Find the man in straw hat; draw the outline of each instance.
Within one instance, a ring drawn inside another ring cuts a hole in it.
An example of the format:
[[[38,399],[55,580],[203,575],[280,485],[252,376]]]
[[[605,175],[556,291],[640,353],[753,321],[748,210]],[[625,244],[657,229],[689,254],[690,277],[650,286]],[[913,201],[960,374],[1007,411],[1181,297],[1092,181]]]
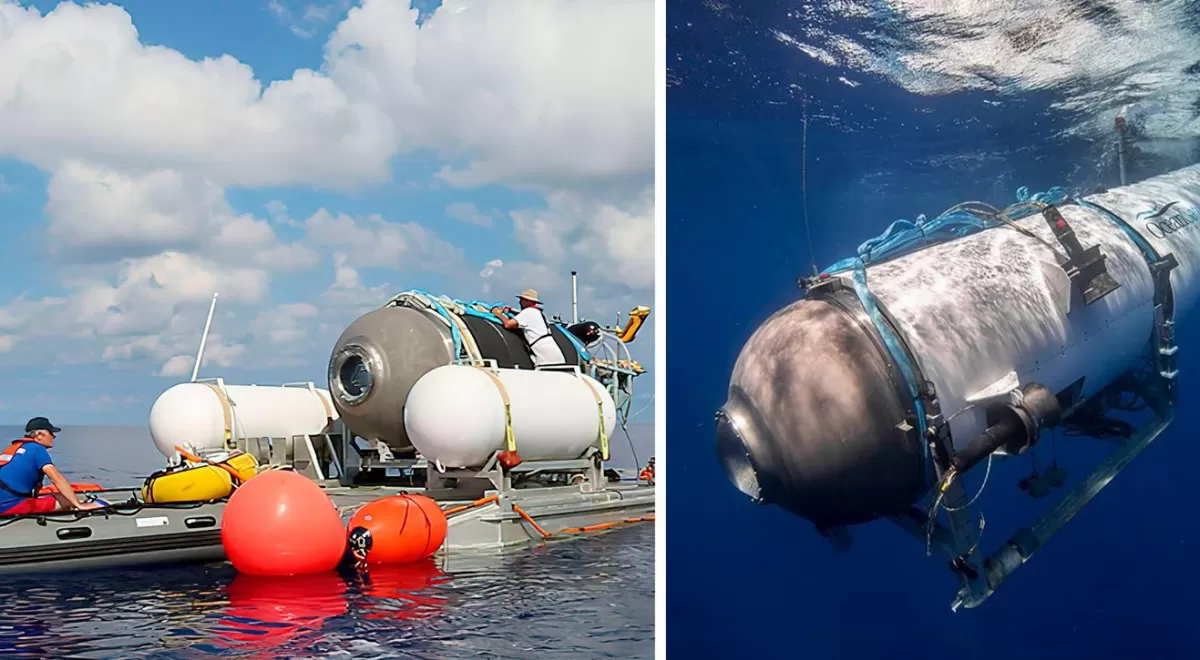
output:
[[[521,309],[512,317],[506,316],[506,312],[514,312],[510,307],[501,308],[497,307],[491,310],[501,321],[505,329],[516,331],[520,330],[533,355],[534,366],[558,364],[564,364],[566,360],[562,352],[552,337],[548,323],[540,307],[543,303],[539,300],[537,292],[532,289],[527,289],[517,296]]]

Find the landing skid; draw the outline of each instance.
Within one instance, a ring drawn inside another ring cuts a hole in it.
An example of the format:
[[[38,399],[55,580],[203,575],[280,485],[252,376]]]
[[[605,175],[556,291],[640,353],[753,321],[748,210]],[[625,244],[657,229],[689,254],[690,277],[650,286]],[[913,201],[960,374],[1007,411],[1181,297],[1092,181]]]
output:
[[[1001,547],[983,561],[987,580],[963,586],[951,606],[954,612],[960,607],[973,608],[981,604],[1019,567],[1025,563],[1083,508],[1120,472],[1144,449],[1164,431],[1173,420],[1173,411],[1169,411],[1166,417],[1159,418],[1126,440],[1099,466],[1084,480],[1069,492],[1031,527],[1021,529]]]
[[[1129,437],[1116,440],[1117,448],[1098,466],[1030,526],[1019,528],[999,548],[981,559],[977,547],[982,518],[972,514],[966,503],[961,480],[955,480],[943,498],[943,504],[948,509],[945,524],[935,518],[932,522],[926,513],[914,507],[889,519],[924,545],[944,557],[959,580],[960,588],[951,606],[952,611],[980,606],[1021,566],[1027,562],[1137,456],[1174,421],[1174,409],[1168,398],[1153,396],[1164,392],[1151,390],[1143,397],[1152,413],[1151,419],[1135,430]]]

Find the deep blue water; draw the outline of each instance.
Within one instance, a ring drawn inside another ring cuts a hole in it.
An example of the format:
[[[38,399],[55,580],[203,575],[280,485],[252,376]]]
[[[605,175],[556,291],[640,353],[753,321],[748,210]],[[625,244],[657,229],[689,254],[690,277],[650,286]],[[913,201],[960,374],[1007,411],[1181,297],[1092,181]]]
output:
[[[535,546],[478,558],[457,555],[443,561],[372,571],[370,582],[334,575],[287,579],[264,579],[238,575],[228,563],[6,579],[0,586],[0,658],[358,658],[377,660],[400,658],[525,658],[551,654],[556,658],[652,658],[654,633],[654,527],[646,523],[580,539]],[[163,463],[143,427],[65,427],[52,452],[58,467],[74,482],[94,481],[108,485],[135,485]],[[648,458],[652,427],[632,427],[641,460]],[[21,428],[0,426],[0,438],[19,437]],[[630,453],[622,435],[614,440],[613,453]]]
[[[854,548],[840,557],[802,520],[773,507],[755,507],[726,481],[715,458],[713,413],[724,401],[733,361],[756,326],[798,296],[796,277],[808,273],[813,258],[823,269],[900,218],[933,217],[952,204],[973,199],[1007,206],[1020,186],[1091,192],[1119,183],[1111,122],[1124,107],[1135,136],[1128,173],[1133,181],[1198,161],[1200,84],[1200,12],[1183,2],[1073,1],[939,3],[893,0],[668,2],[667,212],[669,325],[667,643],[672,657],[952,658],[1188,658],[1200,655],[1200,632],[1193,625],[1194,555],[1200,548],[1195,432],[1200,402],[1195,318],[1181,324],[1181,405],[1175,423],[980,609],[949,612],[957,584],[944,562],[885,521],[853,529]],[[1020,494],[1015,483],[1031,469],[1024,459],[995,468],[978,506],[988,520],[982,539],[988,551],[1045,506]],[[1075,439],[1039,445],[1033,457],[1043,469],[1054,457],[1076,477],[1093,466],[1109,447]],[[803,119],[808,114],[807,201],[813,241],[806,236],[802,190]]]

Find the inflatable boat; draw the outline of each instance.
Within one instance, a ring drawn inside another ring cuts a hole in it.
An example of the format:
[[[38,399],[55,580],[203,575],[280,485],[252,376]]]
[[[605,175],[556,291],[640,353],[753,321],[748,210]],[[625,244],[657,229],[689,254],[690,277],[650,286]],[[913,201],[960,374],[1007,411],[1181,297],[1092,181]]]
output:
[[[225,557],[219,532],[225,499],[182,503],[145,503],[140,488],[93,490],[84,494],[85,500],[97,497],[114,504],[103,509],[0,517],[0,574],[58,572],[162,564],[220,561]]]
[[[71,484],[81,500],[106,504],[105,508],[83,511],[0,516],[0,573],[37,573],[214,561],[225,559],[221,538],[221,520],[224,507],[235,486],[257,473],[257,461],[251,456],[237,451],[205,460],[185,453],[186,462],[154,472],[137,488],[106,489],[97,484]],[[54,488],[46,487],[39,494],[54,492]]]

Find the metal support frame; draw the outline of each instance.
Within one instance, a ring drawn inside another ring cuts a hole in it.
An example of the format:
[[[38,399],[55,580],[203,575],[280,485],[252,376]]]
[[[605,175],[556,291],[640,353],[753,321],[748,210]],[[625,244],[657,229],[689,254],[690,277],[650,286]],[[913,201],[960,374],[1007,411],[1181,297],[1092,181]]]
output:
[[[931,507],[935,520],[930,521],[927,514],[915,509],[888,518],[926,546],[927,553],[937,550],[949,560],[951,568],[965,588],[978,591],[984,578],[975,558],[980,538],[980,524],[975,523],[962,479],[954,479],[939,496],[937,489],[943,482],[950,467],[953,447],[948,420],[943,416],[935,385],[929,381],[924,381],[921,394],[926,416],[927,437],[920,440],[928,445],[935,473],[935,489],[927,496],[934,499],[935,507]],[[938,508],[944,508],[949,525],[945,526],[936,521]],[[915,431],[911,420],[905,420],[900,430]]]
[[[427,490],[437,490],[443,488],[447,479],[487,480],[496,491],[503,493],[513,490],[513,475],[530,475],[541,473],[578,473],[583,478],[572,482],[579,485],[584,492],[596,492],[604,489],[603,463],[600,458],[598,448],[589,447],[583,458],[571,460],[536,461],[525,461],[514,467],[506,470],[500,464],[498,459],[500,452],[494,452],[484,466],[478,469],[452,469],[440,470],[427,465]]]
[[[1173,410],[1167,410],[1165,415],[1160,415],[1129,438],[1123,441],[1112,454],[1035,522],[1032,526],[1020,529],[1001,546],[984,560],[985,580],[976,585],[963,586],[951,606],[953,612],[962,607],[973,608],[982,604],[1018,568],[1030,560],[1033,554],[1042,547],[1081,510],[1121,471],[1173,421]]]
[[[640,374],[632,368],[620,365],[620,355],[624,352],[625,360],[633,362],[626,343],[619,338],[606,332],[605,336],[617,344],[616,350],[602,341],[599,347],[612,359],[598,364],[594,355],[592,361],[587,364],[585,373],[605,386],[613,400],[618,417],[627,420],[632,406],[633,398],[632,387],[627,392],[622,386],[626,383],[631,383]]]
[[[1159,382],[1149,384],[1154,389],[1144,395],[1155,416],[1130,437],[1119,442],[1117,448],[1095,469],[1030,526],[1019,529],[997,549],[979,561],[977,552],[979,526],[971,524],[971,511],[965,504],[965,494],[961,479],[956,479],[943,498],[944,506],[958,510],[946,512],[950,525],[945,525],[914,507],[904,513],[890,517],[891,521],[949,561],[952,569],[959,577],[960,588],[951,606],[952,610],[977,607],[987,600],[1019,567],[1025,563],[1098,494],[1107,484],[1168,427],[1174,418],[1174,409],[1162,377]],[[964,546],[972,552],[963,553]],[[1077,411],[1083,404],[1071,410]]]
[[[446,480],[485,480],[498,490],[512,490],[512,477],[516,475],[531,475],[541,473],[573,473],[577,476],[571,483],[580,483],[585,490],[602,490],[606,482],[603,463],[598,446],[589,446],[582,457],[571,460],[525,461],[506,471],[498,464],[499,451],[493,453],[482,467],[475,469],[439,469],[418,454],[413,458],[395,458],[384,444],[388,457],[380,455],[378,446],[383,444],[380,440],[364,441],[367,446],[360,446],[359,441],[341,421],[336,420],[334,429],[323,437],[335,459],[339,483],[344,486],[353,486],[356,478],[361,471],[396,469],[408,471],[424,471],[426,475],[426,490],[444,489]]]
[[[286,465],[314,481],[324,482],[336,476],[340,481],[345,475],[344,463],[336,447],[332,433],[326,432],[315,435],[295,435],[288,437],[237,437],[235,446],[236,450],[252,455],[262,464]]]

